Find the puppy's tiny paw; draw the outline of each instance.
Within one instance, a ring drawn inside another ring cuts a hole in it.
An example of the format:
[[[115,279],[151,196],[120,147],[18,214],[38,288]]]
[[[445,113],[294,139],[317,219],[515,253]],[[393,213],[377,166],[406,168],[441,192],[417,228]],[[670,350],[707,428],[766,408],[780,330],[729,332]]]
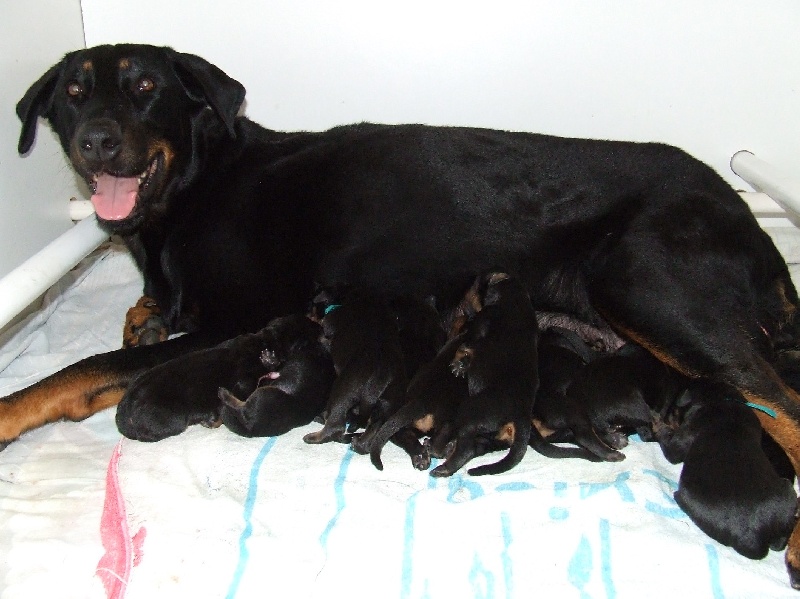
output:
[[[442,464],[430,471],[430,475],[437,478],[448,477],[452,475],[453,473],[449,471],[445,464]]]
[[[462,360],[454,360],[450,365],[450,369],[452,374],[457,377],[465,377],[467,370],[467,364]]]
[[[412,465],[416,469],[422,471],[427,470],[430,466],[431,462],[431,458],[427,451],[419,454],[411,456]]]
[[[267,348],[262,351],[260,355],[260,360],[262,364],[267,368],[272,369],[276,368],[279,364],[279,359],[275,351],[271,349]]]

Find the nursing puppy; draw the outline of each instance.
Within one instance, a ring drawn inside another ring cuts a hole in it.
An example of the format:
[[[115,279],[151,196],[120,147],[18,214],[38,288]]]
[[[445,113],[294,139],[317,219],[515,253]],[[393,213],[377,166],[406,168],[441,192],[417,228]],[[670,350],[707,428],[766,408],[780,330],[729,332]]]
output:
[[[199,423],[208,426],[218,426],[221,406],[218,396],[218,388],[223,387],[231,389],[233,394],[246,397],[253,392],[262,378],[270,374],[284,358],[283,353],[284,344],[280,340],[287,332],[282,324],[273,321],[257,333],[241,335],[214,347],[181,356],[155,366],[134,380],[126,392],[130,402],[118,406],[116,420],[119,426],[124,426],[128,437],[141,441],[154,441],[181,433],[190,425]]]
[[[248,437],[276,436],[309,423],[323,411],[335,376],[330,356],[320,341],[323,329],[303,315],[276,318],[268,327],[273,333],[261,355],[262,363],[270,370],[269,374],[262,378],[258,387],[243,400],[223,386],[218,389],[218,396],[222,403],[220,417],[225,426],[237,434]],[[238,388],[247,388],[248,381],[242,381]]]
[[[468,385],[465,378],[452,376],[450,365],[466,335],[461,334],[448,341],[441,349],[433,360],[421,366],[409,384],[406,393],[406,403],[397,411],[391,415],[369,442],[364,444],[364,449],[370,453],[372,463],[379,469],[383,468],[380,458],[381,451],[388,441],[402,435],[416,437],[424,435],[429,437],[416,461],[412,458],[412,462],[417,469],[424,470],[430,466],[431,457],[445,458],[452,450],[453,425],[459,406],[468,396]]]
[[[577,371],[567,392],[572,404],[584,406],[588,414],[591,426],[605,444],[614,449],[621,449],[628,445],[627,435],[635,432],[645,441],[652,441],[652,411],[658,413],[667,405],[671,405],[687,387],[688,379],[656,359],[648,351],[633,343],[629,343],[614,353],[601,355]]]
[[[658,440],[671,462],[684,461],[675,500],[700,529],[719,542],[752,559],[760,559],[766,556],[769,549],[780,550],[784,548],[796,521],[797,497],[791,482],[778,476],[762,448],[762,429],[758,419],[736,391],[731,388],[703,386],[693,388],[692,400],[682,424],[675,430],[665,427],[656,428]]]
[[[396,318],[383,298],[369,293],[351,289],[335,289],[322,291],[315,299],[316,310],[327,303],[323,311],[321,323],[337,375],[327,402],[325,424],[321,430],[306,435],[303,440],[308,443],[323,443],[331,441],[352,442],[354,450],[365,454],[365,447],[389,415],[395,411],[404,403],[407,378]],[[422,451],[422,446],[416,438],[403,448],[414,458]],[[351,431],[364,426],[364,432],[357,436],[352,435]]]
[[[527,292],[517,280],[504,273],[495,272],[481,275],[481,310],[466,325],[465,337],[450,364],[453,375],[467,378],[468,395],[459,405],[454,423],[455,447],[451,455],[430,473],[434,476],[450,476],[475,457],[495,448],[498,441],[510,449],[507,455],[494,464],[483,465],[469,470],[471,475],[494,474],[506,471],[520,462],[526,451],[530,437],[532,408],[538,385],[536,341],[538,331],[536,317]]]
[[[396,317],[400,343],[405,362],[407,374],[409,378],[413,377],[421,366],[433,360],[438,352],[447,341],[447,335],[441,323],[440,317],[434,306],[432,299],[420,300],[406,296],[402,296],[391,301],[389,306]]]
[[[531,433],[531,445],[541,445],[536,436],[542,437],[546,443],[573,443],[579,446],[563,457],[577,457],[593,461],[621,461],[625,456],[602,442],[592,425],[587,406],[568,393],[569,389],[579,372],[599,355],[574,331],[558,327],[553,327],[541,332],[538,347],[538,361],[540,384],[532,411],[534,430],[540,434]]]

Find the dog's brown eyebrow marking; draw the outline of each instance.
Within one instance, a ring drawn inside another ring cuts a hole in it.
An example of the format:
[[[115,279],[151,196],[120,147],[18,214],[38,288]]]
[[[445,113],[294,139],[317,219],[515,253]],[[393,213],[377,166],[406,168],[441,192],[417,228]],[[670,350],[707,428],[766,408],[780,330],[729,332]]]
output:
[[[125,70],[130,68],[130,62],[128,58],[123,58],[118,61],[118,66],[120,70]]]
[[[93,64],[91,60],[87,60],[83,62],[82,67],[84,71],[91,71],[93,68]]]

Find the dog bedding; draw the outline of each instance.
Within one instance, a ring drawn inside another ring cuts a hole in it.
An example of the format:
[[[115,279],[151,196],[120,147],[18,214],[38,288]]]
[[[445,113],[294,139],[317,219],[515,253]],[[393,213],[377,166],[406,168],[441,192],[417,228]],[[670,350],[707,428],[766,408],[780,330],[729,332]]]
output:
[[[703,535],[671,499],[681,468],[665,461],[657,445],[632,439],[623,462],[598,464],[575,460],[552,460],[530,451],[519,466],[501,476],[471,477],[465,471],[441,480],[413,469],[407,456],[391,444],[383,451],[384,471],[375,470],[368,459],[340,444],[306,445],[301,436],[319,427],[315,423],[276,438],[240,438],[223,428],[192,427],[184,434],[151,445],[119,437],[111,409],[78,423],[55,423],[28,433],[0,453],[0,596],[4,599],[56,596],[82,598],[322,597],[332,599],[363,593],[381,597],[418,598],[555,596],[560,597],[793,597],[780,551],[758,561],[749,560]],[[21,388],[82,357],[120,347],[124,313],[140,296],[141,279],[122,247],[111,242],[85,260],[47,293],[42,308],[0,338],[0,397]],[[788,228],[771,230],[787,260],[800,263],[800,231]],[[474,463],[495,461],[492,454]]]

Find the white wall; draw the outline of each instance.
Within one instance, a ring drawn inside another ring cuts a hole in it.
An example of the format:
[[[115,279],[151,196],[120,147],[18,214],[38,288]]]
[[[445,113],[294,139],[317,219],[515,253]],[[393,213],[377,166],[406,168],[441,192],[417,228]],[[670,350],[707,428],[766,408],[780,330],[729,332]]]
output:
[[[590,137],[663,141],[680,145],[712,165],[738,187],[747,188],[729,169],[728,162],[735,150],[748,149],[784,170],[795,171],[800,161],[800,68],[800,1],[791,0],[500,0],[496,2],[445,0],[335,0],[227,0],[82,0],[87,45],[127,41],[172,45],[175,49],[201,54],[247,85],[247,115],[274,129],[317,129],[359,120],[475,125]]]
[[[80,0],[3,0],[0,11],[0,73],[3,83],[0,88],[0,203],[0,278],[72,225],[68,212],[69,198],[84,193],[67,165],[59,144],[48,128],[40,126],[33,151],[26,157],[20,157],[17,152],[20,123],[15,113],[15,105],[31,84],[65,53],[84,45]]]
[[[681,146],[713,165],[736,186],[747,188],[728,168],[729,157],[738,149],[748,149],[787,172],[797,173],[800,151],[800,53],[796,48],[800,25],[800,1],[788,0],[500,0],[494,2],[463,0],[227,0],[26,0],[4,0],[0,22],[0,140],[0,276],[69,226],[67,198],[86,193],[69,169],[49,129],[40,127],[35,149],[24,159],[15,154],[19,127],[13,106],[31,83],[66,51],[88,44],[134,42],[164,44],[206,56],[248,87],[247,114],[275,129],[317,129],[360,120],[473,125],[591,137],[664,141]]]

